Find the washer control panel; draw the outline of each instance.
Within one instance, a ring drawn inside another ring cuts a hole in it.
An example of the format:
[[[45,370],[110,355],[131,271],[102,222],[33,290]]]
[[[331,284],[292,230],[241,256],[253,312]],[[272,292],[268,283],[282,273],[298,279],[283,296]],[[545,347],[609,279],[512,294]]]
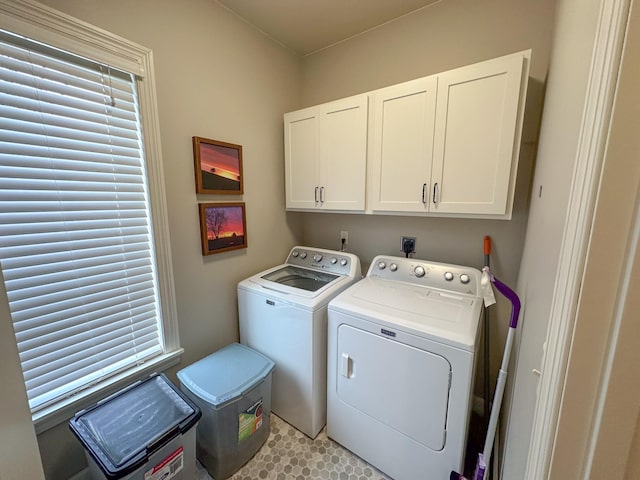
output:
[[[288,264],[321,270],[340,275],[355,276],[360,276],[360,263],[358,257],[351,253],[319,249],[315,249],[308,247],[294,247],[290,252],[286,262]]]
[[[477,296],[479,295],[480,289],[481,272],[476,268],[402,257],[378,256],[371,263],[367,276],[411,283],[422,286]]]

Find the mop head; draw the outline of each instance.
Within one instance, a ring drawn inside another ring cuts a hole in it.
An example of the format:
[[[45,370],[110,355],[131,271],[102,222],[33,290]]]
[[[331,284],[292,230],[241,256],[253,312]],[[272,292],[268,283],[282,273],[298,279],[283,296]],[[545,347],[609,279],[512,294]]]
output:
[[[468,479],[461,474],[457,472],[452,471],[450,475],[450,480],[483,480],[485,475],[486,467],[486,462],[484,461],[484,457],[482,453],[479,453],[475,471],[472,478]]]

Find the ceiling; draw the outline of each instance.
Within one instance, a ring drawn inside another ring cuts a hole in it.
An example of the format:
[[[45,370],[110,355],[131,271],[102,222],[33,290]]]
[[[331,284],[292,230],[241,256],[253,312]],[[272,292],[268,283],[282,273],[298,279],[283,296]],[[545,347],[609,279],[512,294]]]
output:
[[[277,42],[302,56],[312,53],[388,22],[442,0],[217,0],[224,6]]]

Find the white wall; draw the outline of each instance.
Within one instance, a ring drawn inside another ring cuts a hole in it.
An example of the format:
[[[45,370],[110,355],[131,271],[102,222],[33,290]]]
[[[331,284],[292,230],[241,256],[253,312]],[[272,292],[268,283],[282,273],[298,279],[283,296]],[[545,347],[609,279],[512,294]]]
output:
[[[555,0],[544,0],[532,2],[528,0],[494,0],[481,2],[470,0],[448,0],[434,3],[428,7],[304,58],[303,107],[371,90],[529,48],[534,49],[530,74],[536,84],[533,88],[536,102],[527,109],[537,109],[528,116],[534,123],[539,112],[540,89],[547,73]],[[537,132],[527,128],[528,136],[525,141],[535,141]]]
[[[295,219],[288,218],[284,211],[284,180],[282,114],[297,107],[300,103],[301,73],[300,60],[238,19],[213,0],[116,0],[105,2],[98,0],[45,0],[45,4],[152,49],[154,56],[162,146],[181,342],[185,350],[182,364],[172,370],[170,374],[238,338],[236,284],[242,279],[283,259],[296,240],[299,229]],[[244,196],[205,195],[196,196],[191,136],[200,136],[243,145]],[[244,201],[246,205],[248,248],[206,257],[201,256],[197,202]],[[46,478],[50,480],[65,480],[84,467],[84,454],[64,423],[38,436]]]
[[[613,479],[634,478],[633,472],[638,470],[637,445],[632,446],[640,408],[640,378],[637,371],[640,355],[638,348],[640,296],[640,256],[638,252],[640,224],[640,91],[637,86],[640,81],[640,10],[637,3],[632,7],[620,73],[614,80],[617,84],[616,97],[612,112],[612,121],[605,124],[608,134],[602,165],[597,166],[598,193],[592,222],[590,226],[589,244],[575,320],[550,472],[551,478],[576,479]],[[622,25],[626,25],[626,11],[623,7]],[[598,5],[613,4],[617,2],[600,1]]]
[[[333,100],[529,48],[533,49],[513,218],[509,221],[427,218],[369,215],[349,215],[314,213],[290,213],[289,218],[302,218],[303,243],[328,248],[339,248],[339,230],[349,230],[349,250],[359,255],[365,269],[376,254],[400,255],[400,236],[405,235],[418,237],[416,258],[483,267],[483,237],[490,234],[493,244],[491,263],[496,275],[509,284],[515,285],[521,258],[527,218],[531,172],[536,150],[539,123],[550,52],[555,0],[531,1],[498,0],[487,2],[471,0],[437,2],[429,7],[305,58],[302,107]],[[498,369],[506,332],[510,306],[499,297],[492,323],[492,380]]]
[[[550,69],[545,100],[533,187],[524,252],[517,287],[524,301],[521,324],[514,349],[514,360],[518,367],[513,370],[515,378],[507,395],[505,410],[509,420],[502,425],[508,428],[503,473],[506,480],[524,478],[538,379],[532,371],[534,368],[540,370],[543,347],[548,325],[562,238],[564,232],[569,196],[579,143],[593,44],[599,1],[561,1],[558,4]]]
[[[10,312],[6,294],[3,289],[0,293],[0,380],[3,386],[2,400],[0,411],[0,478],[9,480],[18,479],[40,480],[44,477],[35,431],[31,421],[31,414],[28,407],[26,390],[19,361],[18,351],[10,318]],[[5,284],[0,271],[0,285]]]

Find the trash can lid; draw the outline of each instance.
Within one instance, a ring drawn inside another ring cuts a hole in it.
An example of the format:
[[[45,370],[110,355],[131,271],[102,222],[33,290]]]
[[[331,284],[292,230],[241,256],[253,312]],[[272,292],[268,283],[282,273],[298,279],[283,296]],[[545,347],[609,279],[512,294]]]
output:
[[[246,393],[269,375],[275,366],[274,362],[265,356],[247,346],[237,343],[233,343],[196,362],[181,370],[176,373],[182,385],[214,408],[219,409]]]
[[[137,382],[75,415],[70,421],[70,427],[100,467],[107,478],[112,479],[121,478],[145,463],[150,455],[177,436],[187,431],[196,424],[201,415],[199,408],[181,392],[162,374],[154,374],[144,380]]]

